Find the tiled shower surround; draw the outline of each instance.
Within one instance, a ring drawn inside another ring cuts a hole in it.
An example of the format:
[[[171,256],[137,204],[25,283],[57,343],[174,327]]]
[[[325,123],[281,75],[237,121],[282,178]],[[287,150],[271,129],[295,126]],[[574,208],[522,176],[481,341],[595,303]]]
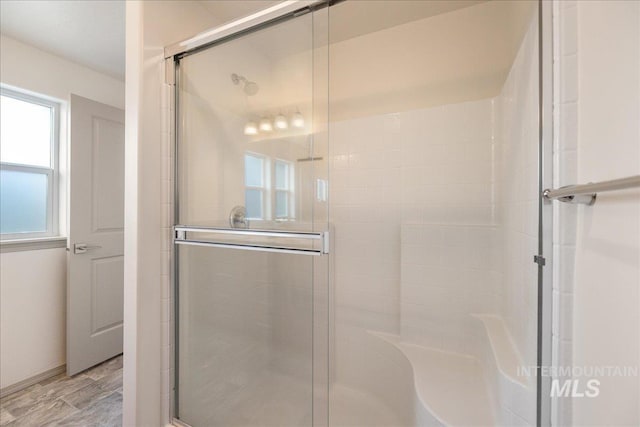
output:
[[[465,312],[496,311],[498,298],[479,298],[480,294],[496,296],[499,290],[500,277],[490,278],[495,228],[493,224],[494,204],[491,184],[493,170],[492,99],[382,116],[369,117],[335,123],[330,128],[332,148],[335,152],[331,171],[332,221],[335,228],[335,275],[339,317],[343,308],[350,313],[350,324],[392,333],[403,331],[426,344],[443,345],[442,321],[460,319],[457,308],[465,308]],[[480,299],[493,306],[467,310],[468,304],[481,304]],[[478,272],[473,289],[464,285],[472,281],[474,272]],[[432,330],[433,334],[418,332]]]
[[[401,336],[400,340],[438,350],[473,356],[483,368],[494,401],[496,424],[535,424],[535,378],[498,378],[495,361],[487,360],[488,339],[476,314],[490,314],[511,344],[519,364],[530,366],[536,364],[537,274],[532,258],[537,246],[537,167],[538,151],[537,106],[537,29],[533,21],[500,94],[492,98],[384,115],[359,117],[330,124],[330,147],[331,221],[334,227],[335,261],[336,382],[362,387],[365,382],[360,377],[369,374],[359,365],[371,355],[365,341],[372,330]]]

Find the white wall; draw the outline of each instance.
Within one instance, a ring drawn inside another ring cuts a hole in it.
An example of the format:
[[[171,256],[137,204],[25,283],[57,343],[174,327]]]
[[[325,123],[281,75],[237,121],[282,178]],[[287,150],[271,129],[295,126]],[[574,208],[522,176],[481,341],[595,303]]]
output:
[[[599,181],[640,174],[640,3],[623,1],[577,2],[577,73],[578,77],[577,98],[578,121],[577,182]],[[574,207],[578,210],[573,315],[573,366],[640,366],[640,189],[600,194],[593,207]],[[640,377],[626,377],[601,377],[600,396],[591,399],[573,398],[573,421],[575,425],[640,425]]]
[[[65,364],[66,252],[64,248],[42,250],[1,253],[0,258],[0,326],[0,387],[3,388]]]
[[[4,35],[0,35],[1,58],[0,63],[0,78],[2,83],[49,96],[60,100],[67,101],[71,92],[75,94],[119,108],[124,108],[124,82],[18,41]]]
[[[640,17],[640,6],[635,2],[586,2],[566,1],[555,5],[554,16],[557,38],[555,42],[556,122],[554,156],[555,186],[611,179],[640,173]],[[640,364],[640,305],[638,287],[640,279],[640,191],[630,191],[600,194],[594,206],[582,207],[557,203],[554,207],[554,366],[629,366],[637,368]],[[554,401],[553,419],[557,425],[640,425],[640,380],[637,376],[597,378],[601,381],[600,395],[595,398],[561,398]],[[582,387],[589,378],[575,377]]]
[[[65,364],[66,249],[54,249],[6,253],[0,255],[2,270],[0,289],[2,297],[2,320],[0,327],[2,342],[0,349],[0,389]],[[62,102],[62,113],[66,113],[66,103],[72,93],[120,108],[124,108],[124,82],[118,80],[2,35],[0,39],[0,81],[4,84],[50,97]],[[66,121],[63,116],[61,132],[61,155],[64,156],[66,144]],[[64,157],[61,161],[61,181],[64,182]],[[61,204],[63,215],[65,203],[63,190]],[[61,232],[65,229],[62,223]]]

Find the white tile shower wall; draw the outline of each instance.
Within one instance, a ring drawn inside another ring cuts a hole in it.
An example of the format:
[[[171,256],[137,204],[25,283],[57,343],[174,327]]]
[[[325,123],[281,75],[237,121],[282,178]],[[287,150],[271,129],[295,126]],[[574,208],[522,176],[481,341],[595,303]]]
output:
[[[538,148],[538,88],[537,19],[533,18],[501,93],[497,100],[497,113],[499,117],[496,135],[497,141],[496,169],[497,173],[496,193],[499,197],[496,213],[501,232],[504,300],[502,306],[502,313],[517,349],[526,365],[531,366],[536,365],[537,283],[537,270],[532,257],[537,252]]]
[[[466,349],[465,340],[471,333],[462,319],[463,315],[476,311],[496,311],[496,295],[500,294],[500,278],[495,266],[498,258],[493,250],[495,229],[493,225],[492,99],[330,123],[332,157],[330,174],[332,195],[331,220],[335,229],[336,349],[337,381],[356,381],[357,363],[365,356],[357,343],[367,339],[361,335],[368,329],[407,335],[416,341],[429,342],[429,333],[438,339],[438,347],[446,345],[458,350]],[[419,278],[434,278],[428,284]]]
[[[385,131],[385,116],[379,116],[347,121],[329,123],[331,157],[330,166],[330,221],[333,225],[334,300],[335,344],[335,362],[334,374],[337,382],[361,385],[369,375],[361,371],[361,361],[367,358],[366,348],[362,343],[367,341],[366,330],[371,329],[399,333],[399,304],[401,189],[401,164],[400,137]]]
[[[494,100],[448,106],[436,112],[436,124],[427,118],[420,122],[428,124],[427,132],[448,137],[446,149],[456,152],[452,158],[438,156],[438,152],[426,151],[427,158],[448,172],[443,181],[428,177],[421,188],[411,189],[403,194],[402,207],[405,215],[422,207],[409,196],[417,193],[427,197],[423,202],[426,209],[415,218],[403,217],[402,237],[401,312],[403,338],[431,346],[481,356],[483,347],[478,347],[478,327],[469,313],[497,313],[503,316],[516,347],[527,365],[534,365],[536,356],[537,276],[532,258],[537,246],[537,163],[538,159],[537,94],[537,22],[533,19],[500,95]],[[516,397],[510,392],[498,394],[499,399],[510,397],[507,401],[497,401],[500,419],[530,425],[534,423],[535,395],[525,390]],[[417,149],[408,144],[402,158],[415,163],[419,162],[412,154]],[[429,192],[434,184],[446,184],[434,192]],[[447,119],[455,123],[464,122],[467,126],[453,127]],[[413,176],[402,184],[409,187],[414,181]]]
[[[479,313],[497,313],[502,293],[497,228],[491,225],[404,224],[402,228],[401,299],[401,334],[404,340],[431,347],[467,354],[478,355],[479,321],[470,314]]]
[[[367,384],[362,366],[366,328],[402,334],[406,340],[448,350],[481,355],[477,340],[483,334],[470,313],[503,313],[503,299],[508,295],[517,307],[511,312],[513,324],[520,328],[522,346],[535,349],[535,330],[530,330],[531,319],[535,319],[535,293],[525,295],[524,287],[535,283],[535,269],[528,269],[530,246],[535,243],[537,218],[527,211],[535,208],[536,188],[527,180],[537,181],[537,145],[535,73],[526,55],[533,55],[535,33],[532,29],[514,67],[502,96],[492,99],[331,123],[331,220],[335,227],[336,333],[337,382]],[[528,402],[498,402],[509,420],[532,420],[530,394],[523,394]],[[500,122],[502,108],[515,109],[515,113],[507,115],[508,123]],[[502,255],[503,244],[518,251],[507,259]],[[504,171],[501,166],[514,161],[518,165]],[[503,270],[510,275],[512,282],[502,282]],[[518,177],[506,184],[505,172]],[[504,189],[512,192],[506,197],[499,193]]]
[[[332,157],[330,173],[331,191],[331,221],[335,227],[334,250],[336,290],[336,322],[344,322],[362,327],[397,333],[399,324],[398,302],[399,292],[399,232],[401,177],[400,170],[400,140],[384,133],[384,117],[372,117],[345,122],[332,123],[330,128]]]
[[[402,214],[401,223],[401,289],[400,294],[401,332],[403,339],[429,346],[464,353],[477,354],[473,346],[477,332],[477,321],[471,317],[470,313],[496,313],[501,292],[501,275],[499,271],[499,248],[494,222],[493,161],[493,100],[482,100],[403,113],[395,117],[392,123],[411,135],[397,134],[401,139]]]
[[[578,51],[577,34],[577,1],[554,2],[553,12],[554,44],[554,127],[553,158],[554,187],[575,184],[577,176],[577,122],[578,118],[577,71],[576,67]],[[553,221],[554,225],[553,246],[554,259],[553,264],[552,366],[570,366],[572,357],[572,312],[576,242],[577,210],[575,206],[555,202],[553,209]],[[560,397],[552,400],[552,424],[560,426],[571,426],[571,399],[566,397]],[[555,378],[564,382],[567,377]]]

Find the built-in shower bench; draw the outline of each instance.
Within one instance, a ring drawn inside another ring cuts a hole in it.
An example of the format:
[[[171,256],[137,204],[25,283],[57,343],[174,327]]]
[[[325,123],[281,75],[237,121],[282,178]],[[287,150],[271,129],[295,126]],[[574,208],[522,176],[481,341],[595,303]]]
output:
[[[481,358],[487,378],[491,378],[490,385],[490,391],[497,403],[496,416],[499,425],[535,425],[535,412],[536,404],[535,385],[534,368],[525,366],[514,342],[502,317],[491,314],[475,314],[471,316],[478,319],[483,326],[486,336],[484,354]]]
[[[484,380],[481,366],[474,357],[439,350],[404,342],[396,335],[370,331],[370,333],[392,345],[400,352],[411,366],[414,383],[416,405],[414,409],[416,425],[425,426],[466,426],[495,425],[488,388]]]

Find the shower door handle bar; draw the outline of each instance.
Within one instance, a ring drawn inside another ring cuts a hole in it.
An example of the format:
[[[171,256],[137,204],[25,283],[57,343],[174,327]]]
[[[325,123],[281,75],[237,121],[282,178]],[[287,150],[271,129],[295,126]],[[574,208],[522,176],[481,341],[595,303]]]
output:
[[[244,250],[264,252],[269,252],[295,254],[318,256],[323,255],[322,250],[293,248],[243,244],[236,244],[213,242],[189,240],[175,240],[175,244],[182,245],[198,246],[220,248]]]
[[[200,227],[194,227],[178,225],[174,227],[176,233],[181,232],[191,232],[204,233],[221,234],[238,235],[262,237],[271,237],[292,238],[301,239],[322,240],[324,232],[285,231],[261,230],[237,229],[233,228]]]
[[[179,244],[188,244],[200,246],[205,246],[273,252],[292,253],[299,254],[320,255],[329,253],[329,232],[323,232],[282,231],[260,230],[254,230],[202,227],[174,226],[174,243]],[[246,244],[210,241],[194,240],[187,238],[187,232],[218,234],[241,236],[266,237],[287,238],[310,240],[318,240],[321,244],[320,249],[315,249],[295,248],[283,246],[277,246],[253,244]]]
[[[633,188],[640,187],[640,175],[635,175],[629,177],[579,185],[572,185],[555,189],[545,189],[542,196],[547,200],[557,200],[569,203],[591,205],[595,203],[597,193],[602,192],[628,189]]]

